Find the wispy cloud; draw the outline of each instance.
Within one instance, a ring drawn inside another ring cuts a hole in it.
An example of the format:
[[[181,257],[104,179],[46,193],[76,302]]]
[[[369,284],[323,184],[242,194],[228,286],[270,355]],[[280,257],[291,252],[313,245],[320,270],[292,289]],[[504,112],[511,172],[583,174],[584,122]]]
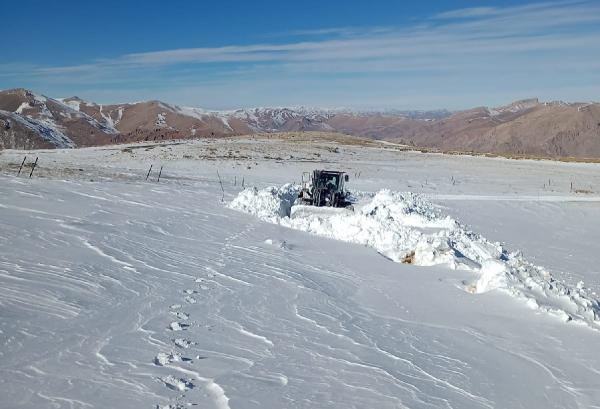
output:
[[[590,0],[563,0],[559,1],[531,3],[517,6],[507,7],[475,7],[452,10],[436,14],[433,19],[461,19],[476,18],[498,16],[514,16],[540,12],[545,13],[552,10],[561,10],[567,7],[576,7],[584,5]]]
[[[497,15],[500,9],[493,7],[475,7],[473,8],[467,8],[449,11],[440,13],[434,16],[434,18],[441,19],[471,18],[478,17],[484,17],[488,16]]]
[[[287,33],[297,40],[281,44],[268,43],[217,47],[187,48],[128,54],[111,58],[74,65],[49,67],[28,67],[25,71],[11,69],[11,66],[0,66],[0,78],[26,76],[46,82],[76,81],[101,83],[119,78],[123,81],[157,80],[167,84],[169,73],[184,67],[188,72],[187,77],[198,83],[230,75],[230,80],[240,84],[244,81],[285,81],[291,78],[302,78],[308,84],[313,84],[323,77],[344,73],[362,76],[363,88],[373,80],[364,81],[365,77],[379,73],[400,74],[410,73],[412,79],[432,76],[432,82],[438,81],[442,73],[465,82],[503,76],[508,73],[518,77],[550,67],[558,73],[562,70],[577,70],[592,78],[595,74],[587,67],[597,67],[600,62],[600,3],[593,1],[564,1],[539,3],[510,7],[480,7],[446,11],[413,26],[400,28],[384,27],[359,28],[353,27],[339,27],[299,31]],[[554,80],[572,86],[572,79],[561,77]]]
[[[368,33],[371,34],[380,34],[394,32],[394,27],[384,26],[378,26],[376,27],[371,27],[367,28],[361,27],[338,27],[302,30],[293,30],[280,33],[276,36],[294,36],[305,37],[320,36],[345,37],[362,36]]]

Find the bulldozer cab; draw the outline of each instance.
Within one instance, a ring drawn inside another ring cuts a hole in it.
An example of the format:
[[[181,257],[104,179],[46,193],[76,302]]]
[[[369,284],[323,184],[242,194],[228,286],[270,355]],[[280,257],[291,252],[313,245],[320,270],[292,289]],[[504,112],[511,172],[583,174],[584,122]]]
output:
[[[339,191],[343,190],[344,180],[342,176],[342,172],[326,171],[315,171],[313,177],[313,182],[319,187],[328,189],[334,191]]]
[[[323,206],[334,207],[346,207],[350,204],[347,200],[348,193],[345,190],[345,184],[349,179],[348,175],[344,172],[336,171],[318,170],[314,170],[309,180],[305,180],[305,174],[303,174],[303,183],[302,190],[300,194],[300,198],[303,203],[319,207]]]

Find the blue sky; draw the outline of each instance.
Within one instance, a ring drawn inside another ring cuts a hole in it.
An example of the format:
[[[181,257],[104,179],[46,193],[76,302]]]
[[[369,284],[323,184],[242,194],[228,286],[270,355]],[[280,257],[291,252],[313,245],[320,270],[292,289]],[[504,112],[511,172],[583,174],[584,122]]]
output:
[[[285,106],[302,105],[328,107],[419,109],[458,109],[482,105],[500,105],[517,99],[535,96],[545,100],[587,101],[600,99],[600,4],[597,0],[545,2],[438,1],[434,2],[368,1],[233,1],[207,2],[59,1],[55,2],[22,0],[5,3],[0,35],[4,40],[0,62],[0,88],[26,87],[56,98],[73,95],[102,103],[157,99],[176,104],[218,109],[254,106]]]

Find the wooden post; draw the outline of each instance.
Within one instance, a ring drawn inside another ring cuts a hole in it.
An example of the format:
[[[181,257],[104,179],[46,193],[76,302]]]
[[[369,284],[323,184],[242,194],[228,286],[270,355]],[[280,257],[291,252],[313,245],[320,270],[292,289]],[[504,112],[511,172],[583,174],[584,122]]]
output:
[[[161,174],[162,174],[162,170],[164,165],[161,165],[161,166],[158,177],[157,182],[161,181],[160,180]]]
[[[245,177],[244,179],[243,177],[242,182],[242,188],[244,188]]]
[[[234,186],[237,186],[237,176],[234,176]]]
[[[38,159],[38,157],[36,157],[36,159],[33,165],[30,173],[29,178],[31,178],[34,171],[37,165]]]
[[[220,175],[217,169],[217,173],[219,181],[222,191],[222,198],[221,200],[223,203],[224,199],[224,190],[221,178],[220,179]]]
[[[147,181],[148,179],[148,178],[152,169],[153,165],[151,165],[147,174],[146,179]]]
[[[19,176],[26,160],[27,156],[25,156],[22,162],[18,172],[18,176]]]

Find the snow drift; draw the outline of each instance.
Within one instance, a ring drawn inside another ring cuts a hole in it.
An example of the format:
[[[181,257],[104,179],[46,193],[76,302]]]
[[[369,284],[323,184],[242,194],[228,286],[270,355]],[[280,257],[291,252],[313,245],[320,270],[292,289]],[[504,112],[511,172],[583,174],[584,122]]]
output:
[[[472,293],[483,293],[493,290],[500,290],[525,300],[529,306],[549,312],[567,321],[573,320],[587,324],[593,328],[600,329],[600,302],[591,297],[581,283],[574,287],[556,280],[545,268],[529,263],[520,252],[509,252],[499,243],[492,243],[480,235],[470,231],[462,224],[446,215],[421,195],[384,190],[368,196],[357,205],[355,212],[344,211],[316,212],[306,209],[292,213],[292,208],[300,186],[287,184],[280,187],[270,187],[261,190],[254,188],[244,190],[230,203],[229,207],[254,215],[265,221],[334,239],[368,246],[394,261],[424,266],[445,265],[453,269],[465,269],[477,272],[479,277],[476,281],[465,285],[465,289]]]

